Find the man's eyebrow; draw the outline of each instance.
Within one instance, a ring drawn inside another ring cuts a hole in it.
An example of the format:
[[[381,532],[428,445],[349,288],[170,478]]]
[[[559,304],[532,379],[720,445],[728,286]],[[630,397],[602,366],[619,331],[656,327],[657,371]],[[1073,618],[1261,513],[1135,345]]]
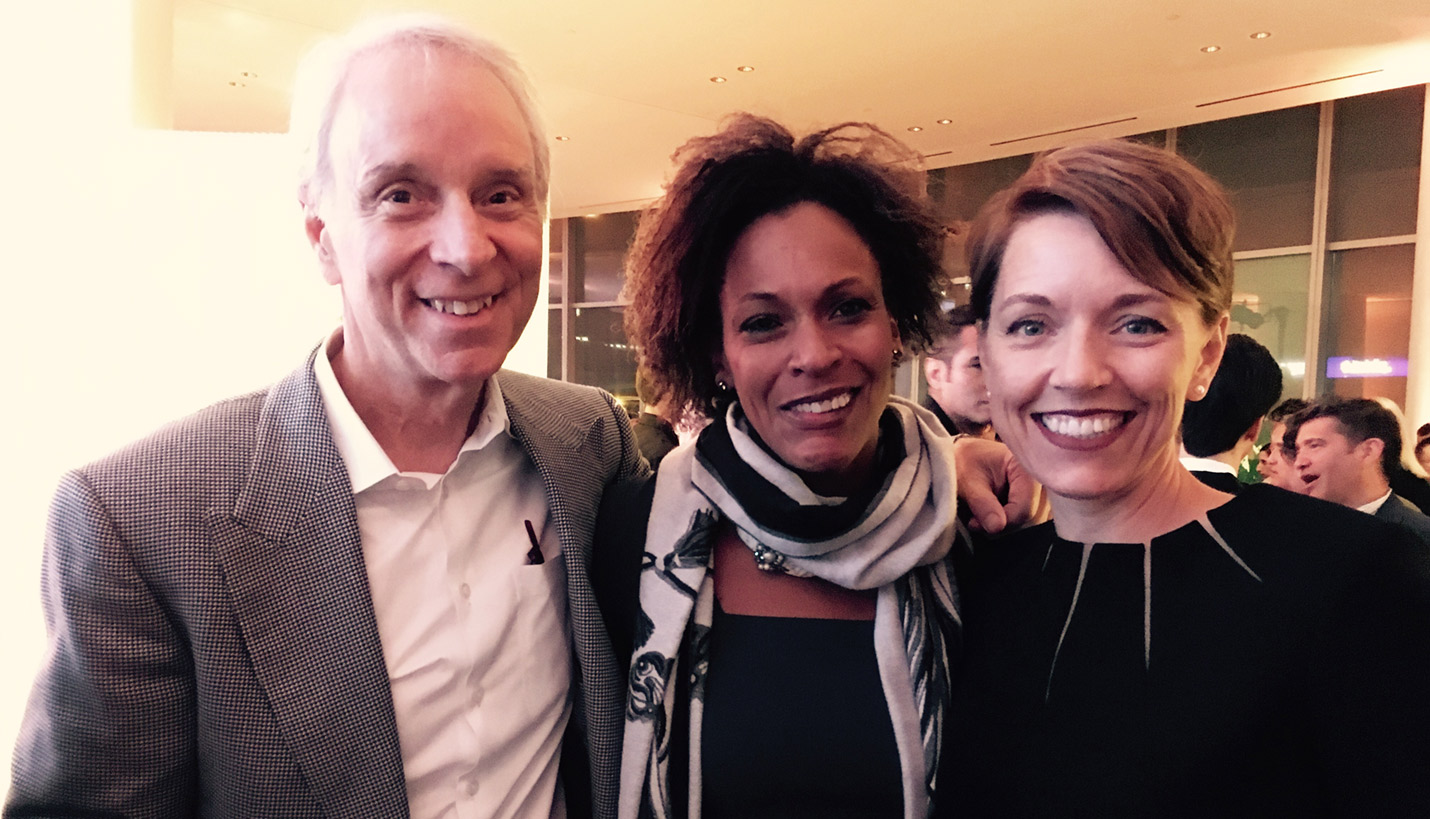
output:
[[[408,162],[400,162],[396,163],[384,162],[370,167],[361,175],[359,187],[365,187],[377,181],[386,179],[417,176],[420,170],[416,164]]]

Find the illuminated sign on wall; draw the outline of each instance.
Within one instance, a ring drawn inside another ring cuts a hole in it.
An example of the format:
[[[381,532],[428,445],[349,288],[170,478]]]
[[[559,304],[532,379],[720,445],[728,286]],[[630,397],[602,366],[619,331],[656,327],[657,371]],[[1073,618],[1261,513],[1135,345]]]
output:
[[[1408,359],[1396,357],[1376,358],[1332,357],[1327,359],[1326,378],[1402,377],[1408,376]]]

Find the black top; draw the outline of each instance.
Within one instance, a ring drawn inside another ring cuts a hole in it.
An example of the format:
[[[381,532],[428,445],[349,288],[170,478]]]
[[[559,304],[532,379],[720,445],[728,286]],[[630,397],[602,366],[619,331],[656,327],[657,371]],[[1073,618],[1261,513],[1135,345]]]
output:
[[[1190,470],[1191,474],[1203,483],[1217,490],[1231,494],[1236,494],[1241,490],[1242,485],[1234,474],[1226,472],[1216,471]]]
[[[788,618],[724,614],[717,606],[710,634],[710,662],[706,683],[702,729],[702,815],[711,819],[750,819],[803,816],[900,819],[903,815],[900,763],[874,652],[873,621]]]
[[[1399,530],[1353,510],[1258,484],[1208,515],[1226,548],[1196,523],[1142,544],[1079,545],[1059,538],[1048,523],[981,548],[964,575],[965,667],[947,723],[945,808],[958,817],[1088,816],[1105,817],[1430,816],[1430,556]]]
[[[652,468],[656,468],[665,455],[679,444],[679,439],[672,425],[653,413],[641,412],[632,424],[638,448],[643,456],[650,462]]]
[[[892,726],[874,658],[872,621],[846,621],[728,615],[717,610],[711,630],[711,657],[706,679],[706,703],[702,723],[702,811],[705,816],[902,816],[902,784]],[[592,543],[591,581],[621,669],[629,668],[638,614],[639,582],[647,523],[652,508],[655,480],[651,478],[616,484],[604,495]],[[682,816],[687,802],[689,709],[676,708],[672,730],[670,770],[673,808]],[[678,680],[677,702],[689,702],[688,674]],[[763,764],[765,781],[757,781],[749,763],[757,759]]]

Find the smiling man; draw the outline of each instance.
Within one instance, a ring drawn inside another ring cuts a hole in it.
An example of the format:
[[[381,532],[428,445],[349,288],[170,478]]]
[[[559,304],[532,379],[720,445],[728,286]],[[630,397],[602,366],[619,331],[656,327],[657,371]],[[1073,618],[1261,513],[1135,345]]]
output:
[[[1286,449],[1294,441],[1294,466],[1306,494],[1355,508],[1409,529],[1430,546],[1430,519],[1390,489],[1387,473],[1399,461],[1401,450],[1400,427],[1394,415],[1371,399],[1346,399],[1314,403],[1289,419],[1285,437]]]
[[[45,545],[44,600],[51,645],[22,725],[6,816],[405,817],[537,817],[613,813],[623,681],[591,594],[586,564],[595,512],[605,486],[645,471],[623,411],[605,393],[500,370],[537,302],[549,161],[520,69],[501,48],[440,21],[403,19],[372,24],[320,49],[300,71],[292,131],[307,142],[300,192],[306,230],[325,280],[341,288],[344,321],[296,371],[269,389],[218,404],[63,479],[54,504]]]

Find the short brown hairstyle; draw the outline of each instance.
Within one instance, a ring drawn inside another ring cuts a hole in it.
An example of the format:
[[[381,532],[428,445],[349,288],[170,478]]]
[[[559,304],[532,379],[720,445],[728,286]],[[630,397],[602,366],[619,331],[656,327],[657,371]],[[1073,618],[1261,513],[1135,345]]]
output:
[[[1017,181],[986,203],[972,225],[967,247],[972,283],[971,303],[981,320],[987,320],[1004,251],[1016,227],[1027,218],[1049,212],[1075,213],[1089,220],[1113,254],[1132,276],[1171,298],[1197,302],[1204,322],[1210,324],[1230,308],[1233,283],[1232,245],[1235,215],[1221,187],[1209,176],[1171,152],[1132,142],[1108,140],[1053,150],[1039,156]]]
[[[879,267],[883,296],[904,345],[918,353],[929,345],[945,283],[941,263],[944,231],[927,196],[920,155],[877,127],[866,123],[843,123],[796,140],[790,131],[769,119],[738,113],[727,119],[715,135],[690,140],[673,155],[677,167],[664,196],[643,213],[626,264],[625,332],[652,377],[676,404],[713,418],[722,408],[713,359],[722,339],[719,300],[729,256],[741,235],[757,220],[807,201],[825,206],[848,222],[868,247]]]

